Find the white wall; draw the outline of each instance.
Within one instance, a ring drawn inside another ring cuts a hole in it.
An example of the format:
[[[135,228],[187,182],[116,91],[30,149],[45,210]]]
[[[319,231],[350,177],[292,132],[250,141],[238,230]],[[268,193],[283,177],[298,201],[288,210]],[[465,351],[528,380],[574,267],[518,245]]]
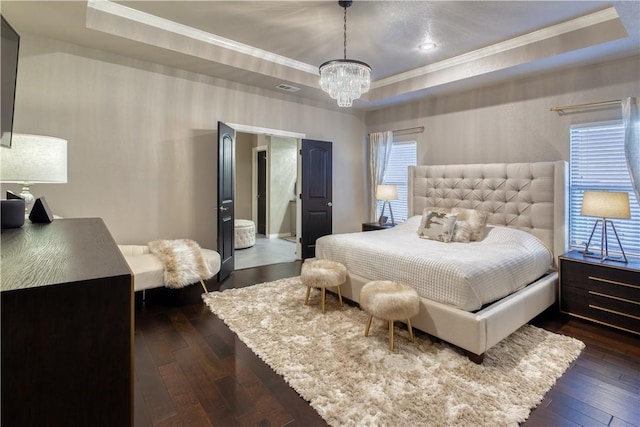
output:
[[[57,136],[68,140],[68,184],[34,186],[31,191],[37,196],[45,195],[53,212],[64,217],[102,217],[118,243],[142,243],[161,238],[194,238],[204,247],[216,248],[217,121],[221,121],[303,133],[310,138],[333,142],[334,232],[356,231],[366,218],[363,160],[365,127],[363,121],[351,110],[345,113],[308,102],[299,102],[293,97],[165,67],[23,33],[21,41],[14,130],[18,132]],[[19,186],[5,185],[3,189],[19,190]]]
[[[550,107],[625,98],[640,95],[640,56],[635,56],[612,62],[568,69],[450,95],[433,97],[403,105],[370,112],[366,115],[367,132],[400,129],[425,126],[424,133],[412,135],[418,142],[418,164],[445,164],[468,163],[548,161],[569,159],[569,129],[572,124],[591,121],[617,119],[621,118],[620,107],[616,105],[590,111],[580,111],[562,116],[550,111]]]

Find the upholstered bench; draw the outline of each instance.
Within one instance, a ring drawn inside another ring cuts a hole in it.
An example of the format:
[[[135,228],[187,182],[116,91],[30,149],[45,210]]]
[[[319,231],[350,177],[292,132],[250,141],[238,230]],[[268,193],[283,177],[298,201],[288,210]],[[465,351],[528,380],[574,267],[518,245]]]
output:
[[[126,260],[134,276],[134,290],[137,291],[160,287],[164,287],[164,271],[162,263],[154,254],[150,253],[148,245],[118,245]],[[220,255],[215,251],[207,249],[201,249],[205,259],[214,275],[220,270]]]
[[[406,320],[409,333],[410,341],[414,343],[414,337],[410,318],[418,314],[420,305],[420,299],[415,289],[403,284],[391,281],[374,281],[366,283],[361,290],[360,297],[360,305],[369,315],[368,321],[365,332],[365,336],[368,336],[373,316],[388,321],[389,329],[389,349],[393,352],[394,344],[394,320]]]
[[[253,221],[244,219],[234,219],[234,249],[242,249],[251,247],[255,245],[255,225]]]
[[[338,262],[331,261],[312,258],[305,261],[301,268],[301,281],[307,288],[305,305],[308,305],[311,288],[321,288],[321,301],[322,313],[325,314],[325,299],[327,287],[336,287],[338,293],[340,304],[343,305],[340,286],[346,281],[346,275],[347,271],[345,266]]]

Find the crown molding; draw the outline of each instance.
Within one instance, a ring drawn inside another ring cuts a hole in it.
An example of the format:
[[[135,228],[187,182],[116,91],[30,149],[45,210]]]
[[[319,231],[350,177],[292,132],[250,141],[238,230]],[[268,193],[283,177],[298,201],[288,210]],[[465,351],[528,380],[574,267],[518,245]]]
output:
[[[319,74],[318,67],[245,44],[179,23],[153,15],[107,0],[88,0],[87,4],[87,8],[137,22],[141,24],[156,28],[240,53],[305,72],[315,75]]]
[[[474,62],[494,55],[555,37],[578,30],[616,19],[620,19],[615,7],[609,7],[600,11],[548,27],[473,51],[432,64],[372,82],[371,87],[373,89],[404,81],[453,67]]]

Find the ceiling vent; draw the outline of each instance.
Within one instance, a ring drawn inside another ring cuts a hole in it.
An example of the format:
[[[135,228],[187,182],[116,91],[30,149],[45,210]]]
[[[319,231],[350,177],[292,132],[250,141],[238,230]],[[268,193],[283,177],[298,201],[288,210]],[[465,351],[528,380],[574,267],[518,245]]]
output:
[[[276,88],[284,91],[291,92],[296,92],[300,90],[300,88],[286,84],[282,83],[278,85],[277,84]]]

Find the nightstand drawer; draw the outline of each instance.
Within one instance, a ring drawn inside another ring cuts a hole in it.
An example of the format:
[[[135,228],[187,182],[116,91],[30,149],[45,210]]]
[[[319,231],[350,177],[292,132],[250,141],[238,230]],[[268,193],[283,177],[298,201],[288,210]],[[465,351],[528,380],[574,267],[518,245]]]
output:
[[[627,270],[614,269],[596,265],[572,262],[562,260],[560,272],[561,276],[561,280],[565,285],[583,289],[590,290],[618,297],[632,300],[640,304],[640,273]]]
[[[593,290],[589,290],[567,286],[562,286],[561,311],[581,316],[608,324],[614,326],[628,330],[640,332],[640,303],[636,301],[627,300]]]

